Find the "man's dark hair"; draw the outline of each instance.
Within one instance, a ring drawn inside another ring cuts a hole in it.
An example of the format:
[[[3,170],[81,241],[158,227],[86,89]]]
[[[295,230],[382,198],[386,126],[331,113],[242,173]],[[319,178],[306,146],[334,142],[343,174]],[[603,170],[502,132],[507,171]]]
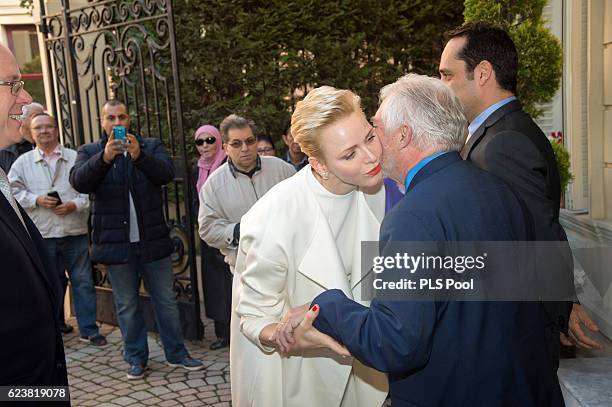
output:
[[[257,141],[264,141],[270,144],[274,147],[275,145],[273,140],[270,136],[263,134],[261,134],[256,137],[257,139]]]
[[[502,89],[510,91],[516,94],[518,63],[518,56],[515,45],[510,37],[504,29],[500,26],[485,22],[475,22],[471,23],[467,23],[446,33],[447,40],[455,38],[465,38],[465,44],[462,50],[455,56],[466,63],[466,69],[469,79],[472,80],[475,67],[483,60],[488,61],[493,67],[498,84]]]
[[[102,106],[100,115],[101,119],[103,115],[102,113],[105,107],[108,106],[123,106],[126,108],[126,112],[128,110],[126,104],[117,99],[108,99]]]
[[[105,105],[112,106],[117,106],[121,105],[122,106],[127,107],[124,103],[117,99],[110,99],[106,101],[103,106],[107,106]]]
[[[237,129],[250,128],[254,136],[256,134],[256,130],[255,123],[251,120],[245,118],[235,114],[231,114],[222,120],[220,127],[220,131],[222,136],[222,140],[225,144],[229,142],[229,137],[228,132],[232,129]]]

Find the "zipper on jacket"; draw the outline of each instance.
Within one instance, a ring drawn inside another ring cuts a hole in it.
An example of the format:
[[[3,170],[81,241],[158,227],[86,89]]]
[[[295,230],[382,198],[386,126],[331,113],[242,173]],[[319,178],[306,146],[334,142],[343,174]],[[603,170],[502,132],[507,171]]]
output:
[[[250,182],[252,186],[256,199],[256,201],[259,199],[255,186],[253,182],[253,180],[254,179],[250,178]]]
[[[133,163],[126,162],[126,170],[128,186],[128,223],[130,227],[128,230],[128,242],[130,239],[131,223],[130,222],[131,218],[130,207],[130,194],[134,205],[134,209],[136,214],[136,218],[139,235],[139,242],[143,242],[145,235],[143,232],[141,215],[138,209],[137,199],[135,194],[133,188],[132,178],[135,177],[136,170],[133,165]],[[132,177],[130,177],[130,170],[131,169],[127,168],[131,166]]]

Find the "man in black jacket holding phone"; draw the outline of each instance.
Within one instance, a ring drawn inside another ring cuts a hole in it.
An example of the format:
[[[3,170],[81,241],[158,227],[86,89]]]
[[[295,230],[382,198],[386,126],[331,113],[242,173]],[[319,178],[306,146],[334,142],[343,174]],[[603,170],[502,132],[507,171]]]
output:
[[[101,121],[104,133],[99,141],[79,147],[77,159],[69,180],[77,191],[90,194],[91,199],[92,245],[92,261],[105,264],[113,289],[113,296],[124,343],[124,357],[130,366],[127,372],[127,379],[143,378],[148,359],[147,332],[142,311],[138,305],[139,280],[141,276],[150,295],[154,313],[167,361],[172,366],[182,367],[188,370],[199,370],[203,368],[203,363],[190,357],[184,345],[178,307],[173,287],[174,278],[170,258],[173,248],[164,216],[161,187],[174,179],[174,167],[159,138],[144,138],[128,133],[130,118],[126,105],[117,100],[110,100],[103,105]],[[114,137],[121,132],[126,134],[124,138]]]

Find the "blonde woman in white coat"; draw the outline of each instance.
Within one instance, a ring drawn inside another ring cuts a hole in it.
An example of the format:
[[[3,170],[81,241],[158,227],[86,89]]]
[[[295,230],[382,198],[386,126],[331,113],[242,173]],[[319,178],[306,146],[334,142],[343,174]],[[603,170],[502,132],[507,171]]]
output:
[[[297,355],[283,355],[275,344],[275,333],[283,316],[289,309],[306,303],[324,290],[338,288],[351,298],[357,297],[360,290],[360,246],[362,241],[377,240],[381,221],[384,214],[385,195],[380,164],[382,148],[361,108],[359,97],[347,90],[322,87],[310,92],[297,106],[292,118],[291,133],[308,157],[310,164],[292,177],[278,184],[259,200],[242,219],[240,243],[233,284],[230,359],[232,400],[235,407],[254,406],[326,406],[380,406],[384,402],[388,388],[386,376],[343,354],[343,348],[329,337],[312,339],[325,346],[301,352]]]

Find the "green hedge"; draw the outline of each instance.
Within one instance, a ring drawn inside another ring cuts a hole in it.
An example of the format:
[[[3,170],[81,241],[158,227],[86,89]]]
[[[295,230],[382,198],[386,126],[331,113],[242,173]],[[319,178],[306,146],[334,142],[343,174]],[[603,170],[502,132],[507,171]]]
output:
[[[322,84],[351,89],[361,96],[368,115],[375,113],[380,87],[411,71],[437,76],[439,57],[444,44],[443,32],[462,23],[463,3],[450,0],[443,0],[433,3],[428,0],[398,1],[352,0],[348,1],[306,0],[297,2],[274,0],[266,2],[239,0],[176,0],[174,8],[182,79],[183,105],[188,129],[192,130],[202,123],[218,124],[228,113],[237,112],[255,120],[260,131],[277,139],[289,121],[293,105],[309,90]]]
[[[559,172],[561,184],[561,191],[565,191],[569,183],[573,181],[574,177],[571,172],[571,165],[569,152],[567,150],[564,145],[554,140],[551,140],[551,144],[555,155]]]

